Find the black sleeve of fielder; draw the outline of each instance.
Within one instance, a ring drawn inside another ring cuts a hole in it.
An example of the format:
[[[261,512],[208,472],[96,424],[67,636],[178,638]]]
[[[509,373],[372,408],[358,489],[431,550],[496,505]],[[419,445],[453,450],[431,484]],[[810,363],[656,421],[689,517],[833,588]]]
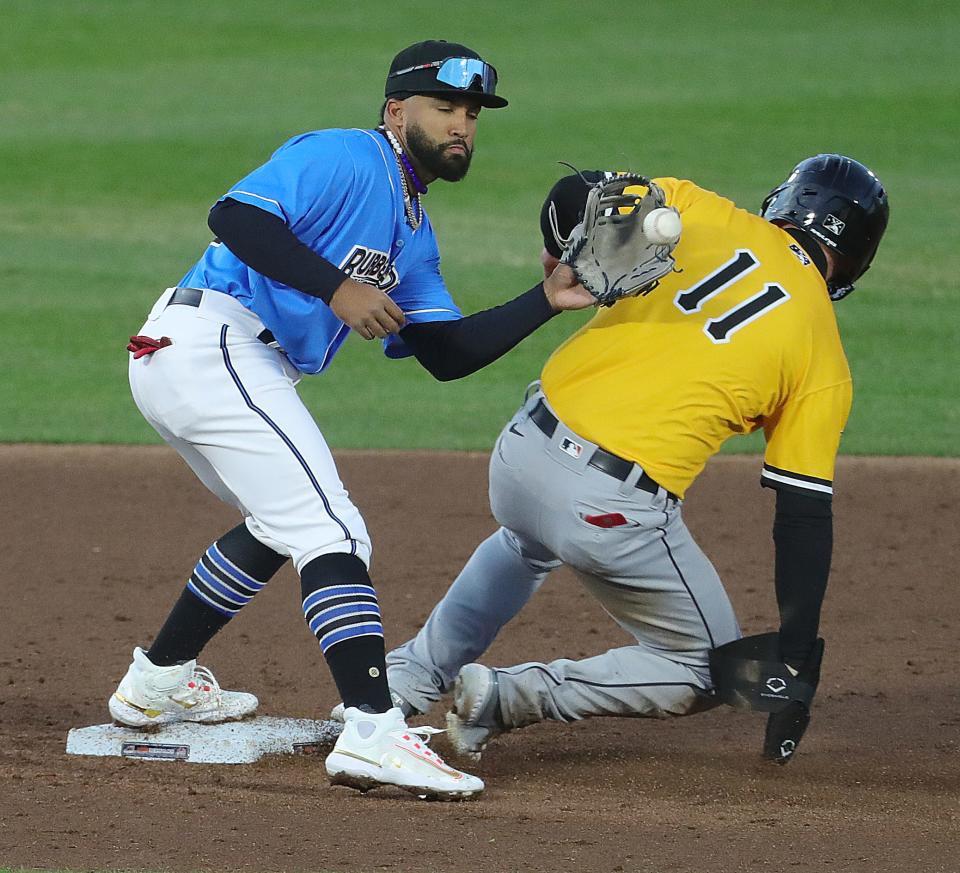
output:
[[[541,282],[528,291],[508,302],[454,321],[415,323],[408,324],[399,334],[421,364],[439,381],[448,381],[464,377],[495,361],[556,314],[546,298]]]
[[[214,205],[209,214],[208,225],[220,242],[249,267],[267,277],[329,303],[335,291],[347,277],[346,273],[302,243],[280,218],[255,206],[227,198]]]
[[[825,594],[831,561],[833,540],[832,505],[831,501],[778,488],[773,535],[775,546],[775,586],[781,621],[780,634],[781,656],[784,661],[795,666],[805,662],[817,639],[821,607]]]

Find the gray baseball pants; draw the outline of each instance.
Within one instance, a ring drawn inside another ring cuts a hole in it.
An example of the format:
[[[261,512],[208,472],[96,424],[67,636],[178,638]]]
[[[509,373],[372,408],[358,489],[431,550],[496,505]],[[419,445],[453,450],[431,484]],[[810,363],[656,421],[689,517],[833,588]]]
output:
[[[683,522],[680,504],[660,488],[655,495],[635,486],[643,471],[636,464],[623,482],[587,463],[597,447],[559,423],[549,438],[529,416],[543,395],[535,392],[499,435],[490,463],[490,505],[501,527],[476,550],[416,637],[387,655],[389,687],[422,712],[451,688],[460,667],[478,659],[554,568],[566,563],[614,620],[637,642],[584,660],[560,659],[547,664],[534,662],[498,669],[501,711],[506,727],[518,727],[547,719],[571,721],[593,716],[667,717],[692,713],[711,706],[708,651],[740,636],[734,612],[719,577]],[[619,522],[618,512],[624,522],[601,528],[596,521]]]

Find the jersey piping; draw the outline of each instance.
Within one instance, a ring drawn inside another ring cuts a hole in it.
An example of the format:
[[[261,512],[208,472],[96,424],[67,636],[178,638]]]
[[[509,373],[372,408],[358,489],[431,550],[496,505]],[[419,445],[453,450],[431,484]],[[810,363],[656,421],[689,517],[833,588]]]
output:
[[[259,195],[255,193],[246,191],[239,189],[233,189],[223,196],[225,198],[229,198],[235,194],[239,194],[261,200],[265,202],[274,204],[281,212],[284,212],[282,205],[276,200]]]
[[[774,488],[783,487],[807,493],[813,492],[820,496],[833,496],[832,481],[802,474],[795,473],[764,463],[761,474],[761,485]]]

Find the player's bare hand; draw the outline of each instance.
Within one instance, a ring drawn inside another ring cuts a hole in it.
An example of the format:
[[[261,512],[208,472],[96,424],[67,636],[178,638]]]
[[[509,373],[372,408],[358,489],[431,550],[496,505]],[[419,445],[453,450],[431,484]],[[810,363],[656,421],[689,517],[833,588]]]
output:
[[[574,272],[568,265],[558,264],[544,281],[544,291],[549,303],[555,311],[577,310],[596,305],[596,298],[587,291],[578,281]]]
[[[347,278],[336,290],[330,302],[330,307],[341,321],[365,339],[384,338],[389,335],[397,333],[406,323],[402,310],[387,294],[371,286]]]

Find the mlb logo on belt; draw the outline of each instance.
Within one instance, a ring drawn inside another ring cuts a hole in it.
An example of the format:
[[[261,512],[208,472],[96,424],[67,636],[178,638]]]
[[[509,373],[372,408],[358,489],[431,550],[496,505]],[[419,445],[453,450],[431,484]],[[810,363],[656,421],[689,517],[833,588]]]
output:
[[[560,443],[560,449],[572,457],[576,459],[581,456],[583,449],[582,445],[568,438],[563,438]]]

